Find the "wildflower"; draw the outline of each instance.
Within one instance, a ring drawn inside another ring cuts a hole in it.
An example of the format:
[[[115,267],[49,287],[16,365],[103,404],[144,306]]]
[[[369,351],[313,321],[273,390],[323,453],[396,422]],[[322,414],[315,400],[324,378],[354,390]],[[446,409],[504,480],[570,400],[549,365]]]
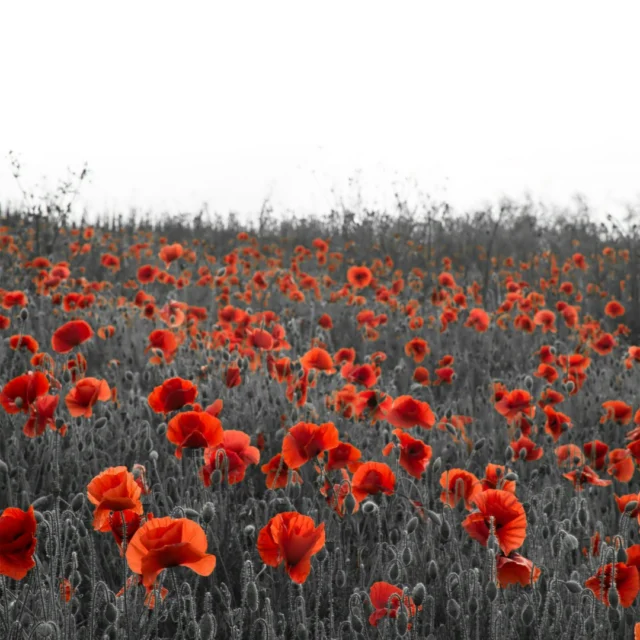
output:
[[[155,387],[148,397],[149,406],[157,413],[168,413],[180,409],[186,405],[193,403],[198,393],[196,386],[191,382],[178,377],[174,377],[164,381],[160,386]]]
[[[223,429],[220,420],[205,412],[187,411],[174,416],[167,425],[167,439],[177,446],[175,454],[177,458],[182,458],[182,448],[196,449],[200,448],[215,447],[223,441]]]
[[[87,495],[90,502],[96,506],[93,523],[94,529],[100,531],[108,531],[110,527],[109,518],[111,512],[130,510],[139,515],[143,514],[143,508],[140,501],[141,489],[130,472],[123,466],[107,468],[93,479],[87,487]]]
[[[371,603],[375,610],[369,617],[369,623],[373,626],[377,626],[379,621],[385,617],[396,618],[400,610],[401,603],[408,617],[415,617],[417,609],[412,597],[408,595],[403,595],[403,590],[387,582],[379,581],[372,584],[369,594]]]
[[[52,348],[55,352],[63,354],[70,352],[76,347],[82,344],[88,340],[93,336],[93,331],[89,324],[83,320],[73,320],[66,323],[60,327],[53,333],[51,341]]]
[[[250,436],[242,431],[234,430],[224,430],[222,442],[215,447],[207,448],[204,453],[205,463],[202,471],[205,486],[210,486],[210,476],[219,465],[222,458],[221,452],[225,452],[226,462],[222,464],[223,470],[226,469],[229,484],[234,484],[243,480],[248,466],[258,464],[260,457],[260,451],[255,447],[250,445]]]
[[[26,575],[36,564],[33,557],[37,543],[35,534],[37,527],[33,505],[26,511],[10,506],[0,513],[0,574],[15,580],[22,580]]]

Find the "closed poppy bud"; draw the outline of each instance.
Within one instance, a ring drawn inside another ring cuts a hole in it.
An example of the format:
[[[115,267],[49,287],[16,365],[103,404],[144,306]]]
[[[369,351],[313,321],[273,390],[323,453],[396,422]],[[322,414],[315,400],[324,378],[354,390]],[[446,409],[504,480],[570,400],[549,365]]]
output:
[[[411,518],[407,524],[406,530],[408,534],[409,534],[413,533],[416,529],[419,523],[418,518],[414,516],[414,517]]]
[[[426,589],[423,583],[417,583],[414,588],[412,592],[412,597],[415,604],[419,607],[422,605],[426,597]]]
[[[485,589],[485,593],[490,602],[492,602],[496,599],[497,595],[497,585],[493,582],[489,582],[486,587]]]
[[[250,610],[254,613],[258,611],[259,605],[259,597],[257,588],[255,582],[252,581],[247,584],[246,595],[247,603]]]
[[[534,611],[531,605],[527,604],[523,609],[521,613],[521,619],[524,626],[529,627],[532,623],[534,619]]]

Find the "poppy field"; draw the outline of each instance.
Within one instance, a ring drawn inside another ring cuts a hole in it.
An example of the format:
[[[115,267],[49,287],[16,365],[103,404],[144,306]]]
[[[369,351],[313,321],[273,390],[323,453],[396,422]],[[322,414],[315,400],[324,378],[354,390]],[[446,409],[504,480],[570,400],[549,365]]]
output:
[[[0,639],[291,639],[568,640],[640,638],[640,294],[640,238],[633,224],[596,225],[586,213],[542,219],[511,203],[499,211],[453,218],[437,206],[422,218],[372,214],[290,222],[260,221],[260,227],[243,229],[236,222],[186,225],[124,221],[55,225],[3,210],[0,227],[0,406]]]

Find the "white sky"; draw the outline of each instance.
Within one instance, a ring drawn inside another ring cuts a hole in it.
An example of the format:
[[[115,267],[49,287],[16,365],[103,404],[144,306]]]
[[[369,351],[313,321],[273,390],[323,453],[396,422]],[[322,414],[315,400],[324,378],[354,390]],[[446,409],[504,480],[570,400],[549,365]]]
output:
[[[192,2],[22,0],[0,4],[0,201],[19,199],[6,156],[11,148],[21,155],[27,187],[46,175],[53,181],[86,160],[93,174],[79,201],[94,210],[197,210],[205,200],[212,210],[256,213],[267,195],[278,209],[325,212],[337,201],[331,191],[353,202],[347,179],[360,172],[366,202],[388,204],[396,181],[409,193],[421,190],[463,208],[530,190],[533,197],[564,204],[579,190],[602,211],[614,211],[624,202],[640,203],[640,5],[636,2],[383,2],[330,1]]]

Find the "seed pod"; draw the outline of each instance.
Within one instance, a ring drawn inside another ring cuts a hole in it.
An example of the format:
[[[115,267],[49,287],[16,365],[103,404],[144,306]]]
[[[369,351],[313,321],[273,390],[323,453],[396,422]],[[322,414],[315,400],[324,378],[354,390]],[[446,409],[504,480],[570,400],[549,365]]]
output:
[[[371,515],[377,512],[378,508],[376,504],[373,501],[369,500],[363,504],[362,508],[362,512],[366,515]]]

